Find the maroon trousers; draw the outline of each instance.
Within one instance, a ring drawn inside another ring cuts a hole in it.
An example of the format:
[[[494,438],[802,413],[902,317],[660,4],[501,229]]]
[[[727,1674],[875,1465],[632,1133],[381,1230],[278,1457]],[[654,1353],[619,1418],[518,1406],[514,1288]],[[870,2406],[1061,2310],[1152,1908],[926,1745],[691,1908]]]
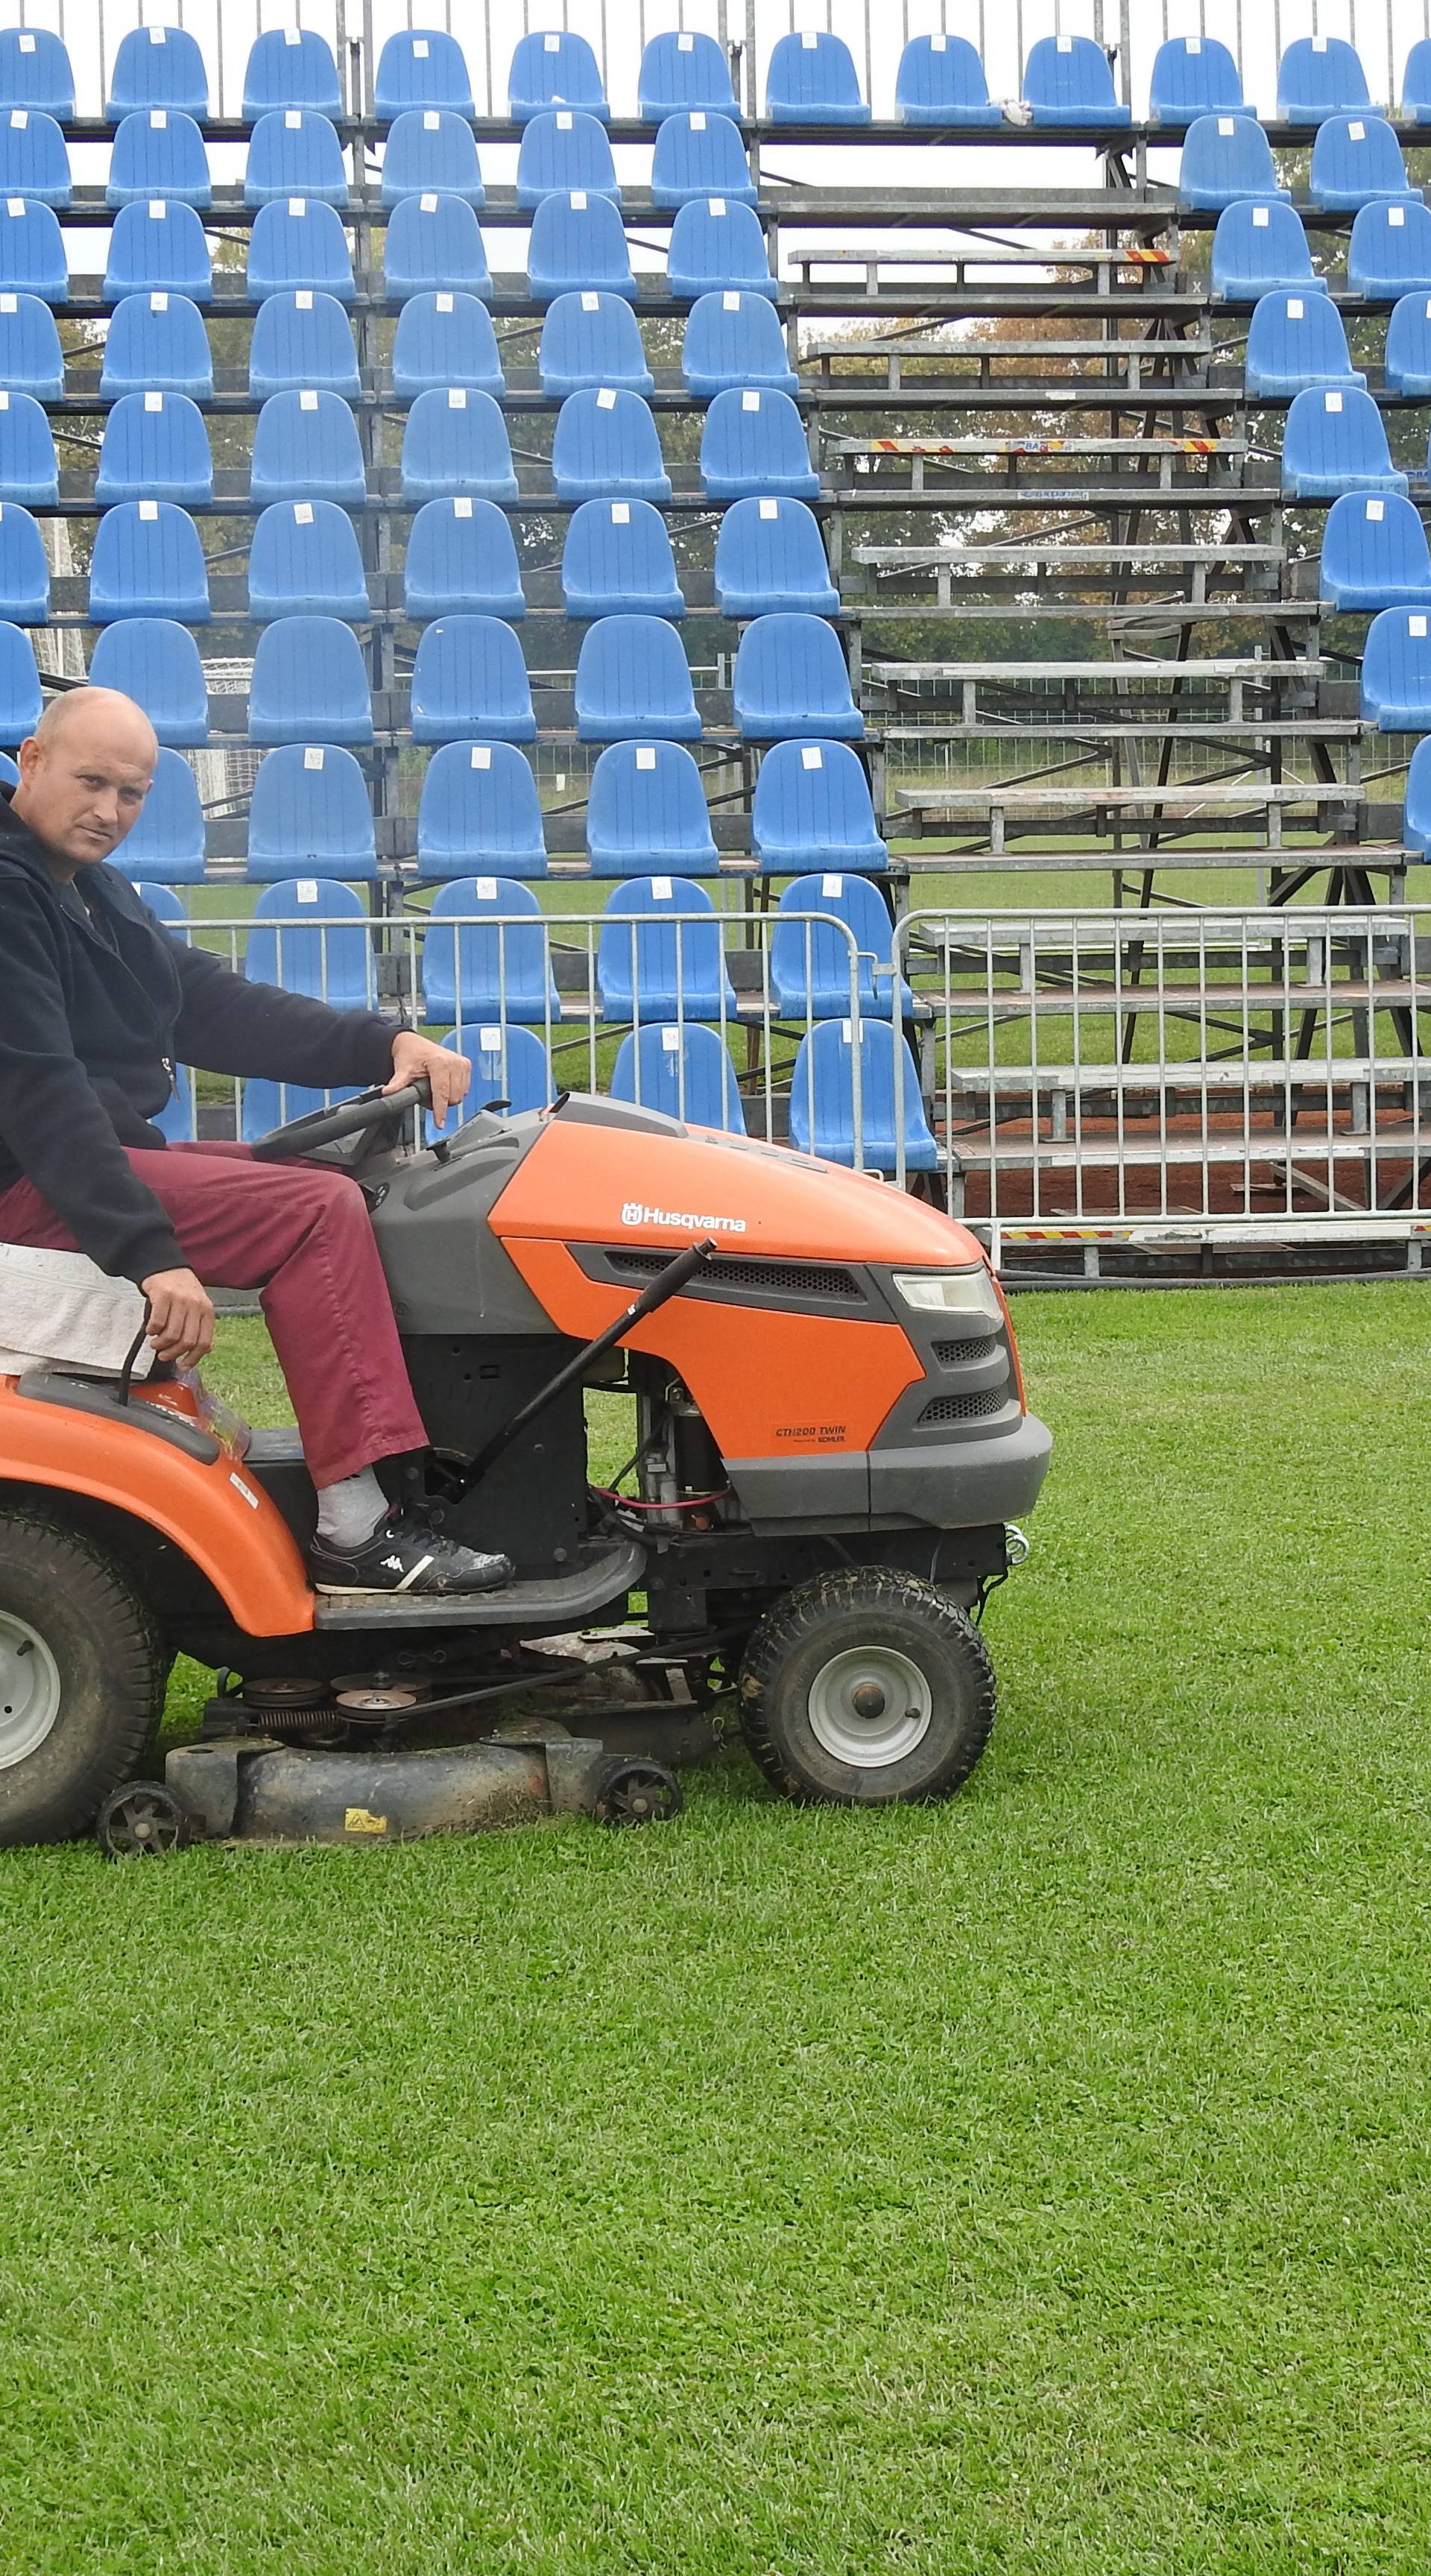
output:
[[[427,1435],[414,1399],[365,1201],[355,1181],[313,1165],[255,1163],[243,1144],[216,1142],[130,1150],[127,1159],[168,1213],[187,1262],[207,1287],[257,1290],[297,1417],[305,1456],[315,1484],[326,1487],[388,1456],[426,1445]],[[22,1180],[0,1195],[0,1241],[47,1249],[78,1250],[73,1237],[30,1182]]]

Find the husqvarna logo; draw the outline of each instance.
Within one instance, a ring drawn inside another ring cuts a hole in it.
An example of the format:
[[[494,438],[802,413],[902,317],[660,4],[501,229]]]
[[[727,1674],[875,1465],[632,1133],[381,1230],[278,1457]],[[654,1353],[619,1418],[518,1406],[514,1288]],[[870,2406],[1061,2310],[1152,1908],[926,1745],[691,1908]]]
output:
[[[680,1228],[702,1233],[717,1232],[744,1234],[747,1230],[746,1220],[734,1216],[684,1211],[669,1211],[649,1204],[633,1200],[623,1203],[620,1222],[628,1227],[645,1225]]]

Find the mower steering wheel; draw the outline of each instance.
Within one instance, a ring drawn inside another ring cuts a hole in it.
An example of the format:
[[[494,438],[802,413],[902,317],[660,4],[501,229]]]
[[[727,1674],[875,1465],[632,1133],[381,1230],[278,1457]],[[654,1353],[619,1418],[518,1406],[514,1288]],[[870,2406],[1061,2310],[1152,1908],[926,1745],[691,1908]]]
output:
[[[395,1091],[369,1090],[348,1101],[309,1113],[271,1131],[255,1141],[251,1149],[254,1159],[269,1162],[300,1158],[347,1137],[407,1116],[411,1111],[431,1106],[431,1084],[425,1076]]]

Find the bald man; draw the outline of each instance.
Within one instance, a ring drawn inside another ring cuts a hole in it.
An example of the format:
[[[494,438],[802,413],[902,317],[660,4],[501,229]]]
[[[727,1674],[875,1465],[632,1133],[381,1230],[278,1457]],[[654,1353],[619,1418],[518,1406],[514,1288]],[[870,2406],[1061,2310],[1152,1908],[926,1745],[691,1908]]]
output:
[[[106,1272],[136,1281],[150,1302],[149,1337],[160,1359],[193,1364],[211,1348],[215,1318],[208,1287],[258,1288],[319,1496],[310,1571],[321,1590],[469,1591],[509,1579],[508,1559],[459,1547],[418,1516],[390,1507],[375,1466],[426,1445],[362,1192],[348,1177],[318,1165],[258,1164],[239,1143],[169,1145],[151,1123],[171,1099],[175,1064],[320,1088],[400,1087],[426,1075],[439,1117],[467,1090],[469,1063],[371,1012],[345,1012],[235,975],[215,956],[167,934],[122,873],[106,864],[140,814],[156,768],[157,738],[139,707],[116,692],[85,687],[54,700],[19,751],[20,784],[0,794],[0,1242],[83,1251]]]

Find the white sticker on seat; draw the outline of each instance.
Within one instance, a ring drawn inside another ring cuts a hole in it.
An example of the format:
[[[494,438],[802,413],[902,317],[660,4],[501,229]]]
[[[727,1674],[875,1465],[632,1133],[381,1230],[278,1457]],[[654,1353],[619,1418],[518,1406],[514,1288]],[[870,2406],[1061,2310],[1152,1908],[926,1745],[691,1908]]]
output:
[[[722,197],[711,197],[708,201],[708,214],[712,217],[724,217],[726,213],[726,200]]]
[[[7,216],[13,219],[23,219],[25,215],[27,202],[24,198],[12,197],[6,200]]]
[[[152,499],[140,500],[138,505],[139,517],[142,522],[152,522],[157,521],[159,514],[159,504]]]
[[[169,308],[169,297],[168,290],[151,292],[150,301],[150,311],[156,313],[166,313]]]
[[[707,129],[707,121],[706,112],[697,110],[690,113],[689,120],[689,130],[695,133],[704,133]]]
[[[1405,208],[1398,204],[1392,204],[1387,209],[1387,217],[1388,225],[1393,228],[1403,228],[1405,223]]]
[[[1348,125],[1347,131],[1348,139],[1353,142],[1360,142],[1366,140],[1366,128],[1364,122],[1360,120],[1351,120]]]
[[[438,200],[437,194],[432,192],[422,193],[419,199],[420,210],[424,213],[431,214],[437,212]]]
[[[417,60],[425,60],[429,58],[430,48],[428,42],[425,38],[414,38],[412,49],[413,58]]]
[[[1253,205],[1251,212],[1252,224],[1254,228],[1267,228],[1270,221],[1270,209],[1263,205]]]
[[[623,527],[630,525],[630,504],[624,501],[618,501],[611,504],[611,525]]]
[[[480,1054],[500,1056],[502,1040],[502,1030],[500,1025],[484,1024],[478,1029],[478,1050]]]
[[[1237,120],[1230,117],[1224,117],[1218,119],[1218,132],[1220,137],[1231,137],[1236,129]]]
[[[758,506],[758,515],[761,521],[776,521],[779,516],[779,504],[777,498],[761,497]]]
[[[492,750],[490,745],[473,745],[470,751],[470,768],[475,771],[490,771],[492,763]]]
[[[8,411],[10,407],[10,394],[8,390],[0,389],[0,411]]]
[[[651,881],[653,900],[660,902],[672,901],[673,881],[669,876],[655,876]]]
[[[947,51],[947,36],[942,33],[936,33],[930,38],[931,53],[942,54]]]
[[[440,127],[440,116],[437,110],[425,110],[423,114],[423,131],[428,132],[437,132]]]
[[[816,31],[803,31],[801,41],[803,50],[812,51],[817,49],[818,37]]]
[[[807,771],[819,771],[823,764],[821,746],[808,744],[802,747],[802,768]]]
[[[473,503],[470,496],[455,496],[453,502],[453,514],[455,519],[470,520],[473,514]]]
[[[150,113],[150,124],[151,130],[161,131],[167,129],[167,111],[162,109],[153,109]]]
[[[1412,614],[1408,620],[1408,634],[1410,638],[1422,639],[1426,637],[1428,629],[1427,617],[1423,614]]]
[[[304,754],[304,769],[312,771],[322,771],[325,765],[325,753],[322,747],[306,747]]]
[[[308,502],[298,502],[293,504],[294,524],[300,526],[307,526],[313,524],[314,514],[313,504]]]
[[[164,405],[164,397],[162,392],[145,391],[144,400],[144,408],[147,413],[162,413]]]
[[[722,294],[722,309],[727,312],[739,312],[741,308],[742,298],[739,290],[724,290]]]
[[[600,306],[600,297],[599,292],[591,290],[582,290],[580,297],[581,311],[588,313],[597,312]]]
[[[557,131],[570,132],[573,128],[573,116],[571,110],[559,110],[556,114]]]
[[[165,200],[149,200],[147,204],[148,220],[160,222],[167,220],[167,205]]]
[[[638,772],[654,772],[657,767],[657,753],[654,747],[643,746],[636,748],[635,759],[635,766]]]
[[[596,397],[596,408],[608,412],[616,407],[617,395],[614,390],[602,387],[598,391]]]
[[[28,111],[24,109],[17,109],[12,111],[10,121],[12,130],[23,131],[28,128]]]
[[[1201,38],[1197,36],[1192,36],[1185,39],[1185,54],[1190,57],[1198,57],[1201,52]]]
[[[440,314],[446,315],[452,313],[454,309],[454,295],[449,291],[439,291],[436,296],[436,311]]]
[[[1366,503],[1365,516],[1367,521],[1373,523],[1383,522],[1385,505],[1381,498],[1369,498]]]
[[[572,211],[586,211],[588,204],[588,196],[585,190],[572,190],[569,196],[569,206]]]
[[[301,219],[306,215],[306,199],[302,197],[290,197],[287,201],[287,210],[290,218]]]
[[[308,312],[313,310],[313,301],[314,291],[300,289],[295,291],[295,306],[298,311]]]
[[[822,897],[828,899],[838,899],[842,897],[843,889],[843,875],[826,873],[822,878]]]
[[[1056,38],[1056,49],[1061,54],[1068,54],[1072,52],[1073,40],[1071,36],[1061,35]]]
[[[688,32],[681,32],[677,38],[677,51],[683,53],[691,53],[694,49],[694,36]]]
[[[1324,397],[1324,409],[1327,414],[1339,414],[1343,409],[1343,397],[1340,391],[1328,391]]]
[[[560,53],[560,35],[550,32],[544,39],[544,51],[549,54]]]
[[[1299,298],[1288,298],[1286,306],[1286,318],[1290,321],[1298,321],[1305,318],[1305,308],[1303,300]]]
[[[150,44],[161,46],[165,43],[167,30],[161,25],[148,30]]]
[[[852,1041],[852,1025],[850,1019],[843,1019],[840,1024],[842,1041],[847,1047]]]
[[[296,48],[301,45],[302,37],[301,31],[296,28],[288,28],[283,31],[283,41],[287,47]]]
[[[742,391],[741,405],[743,412],[760,412],[762,405],[761,394],[757,391]]]
[[[681,1045],[681,1031],[677,1026],[663,1023],[660,1034],[663,1053],[672,1054],[678,1053]]]
[[[448,408],[457,411],[465,410],[467,406],[467,390],[463,388],[449,388],[447,394]]]
[[[319,407],[319,401],[318,392],[312,388],[299,391],[300,408],[301,412],[316,412]]]
[[[15,315],[18,310],[18,298],[14,293],[8,293],[0,294],[0,314],[7,315]]]
[[[1328,49],[1328,39],[1323,36],[1314,36],[1311,40],[1311,51],[1315,54],[1324,54]]]
[[[34,34],[21,33],[19,40],[19,50],[22,55],[33,55],[36,49]]]
[[[297,880],[297,899],[301,905],[317,904],[318,896],[318,881],[314,879]]]

